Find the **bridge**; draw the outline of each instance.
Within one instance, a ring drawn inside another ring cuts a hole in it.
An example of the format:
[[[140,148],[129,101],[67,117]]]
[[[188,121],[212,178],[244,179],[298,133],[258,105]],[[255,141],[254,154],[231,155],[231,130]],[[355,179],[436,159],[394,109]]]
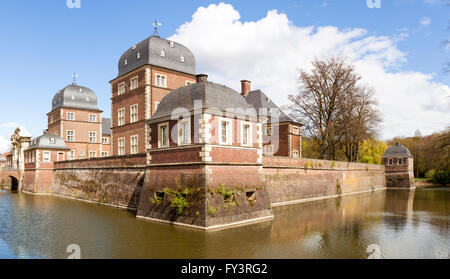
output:
[[[4,170],[0,170],[0,187],[1,189],[5,189],[13,191],[17,191],[19,190],[20,182],[20,172],[17,170],[10,169],[6,169]]]

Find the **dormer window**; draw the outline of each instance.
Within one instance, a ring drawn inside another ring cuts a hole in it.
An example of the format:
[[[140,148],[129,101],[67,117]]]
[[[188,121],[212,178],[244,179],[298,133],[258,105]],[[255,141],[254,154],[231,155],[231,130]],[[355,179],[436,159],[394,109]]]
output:
[[[172,47],[173,49],[174,45],[174,44],[171,40],[169,43],[170,47]]]
[[[166,51],[162,50],[160,55],[162,56],[160,57],[165,57],[166,55],[165,56],[165,52]]]
[[[128,63],[127,59],[125,59],[124,63],[125,67]]]
[[[136,48],[136,44],[133,44],[132,49],[133,50],[137,49]]]
[[[87,102],[90,102],[90,100],[88,96],[86,99]]]
[[[75,101],[75,96],[73,94],[71,97],[72,101]]]
[[[50,144],[55,144],[55,138],[51,137],[53,138],[50,138]]]
[[[80,88],[77,90],[81,93],[82,92],[82,88]]]
[[[140,59],[140,52],[138,52],[137,55],[137,59]]]
[[[182,56],[181,55],[180,60],[183,64],[185,61],[185,60],[184,56]]]

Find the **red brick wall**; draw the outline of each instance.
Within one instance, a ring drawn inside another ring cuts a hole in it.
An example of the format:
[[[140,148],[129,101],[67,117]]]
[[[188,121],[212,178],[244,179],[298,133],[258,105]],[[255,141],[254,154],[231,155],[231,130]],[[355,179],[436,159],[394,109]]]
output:
[[[385,169],[383,165],[375,165],[356,163],[339,162],[301,158],[267,157],[263,157],[263,164],[264,172],[269,193],[272,203],[286,203],[313,198],[322,198],[328,196],[335,196],[339,194],[345,194],[386,188]]]

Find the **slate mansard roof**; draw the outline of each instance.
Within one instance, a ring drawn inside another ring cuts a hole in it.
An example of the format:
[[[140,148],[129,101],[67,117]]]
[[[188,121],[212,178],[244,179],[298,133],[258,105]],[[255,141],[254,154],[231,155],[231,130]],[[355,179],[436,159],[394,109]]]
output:
[[[260,90],[255,90],[248,92],[245,97],[245,99],[249,105],[253,106],[257,111],[259,114],[261,108],[265,108],[268,109],[267,112],[268,116],[270,116],[270,109],[278,109],[280,113],[279,116],[279,122],[295,122],[290,118],[269,98]]]
[[[128,49],[120,58],[118,64],[118,76],[121,76],[138,68],[147,64],[194,75],[196,74],[195,65],[195,58],[192,52],[184,46],[178,43],[161,38],[153,35]]]
[[[111,118],[102,118],[102,135],[111,135]]]
[[[399,143],[396,143],[395,145],[388,148],[384,154],[383,157],[400,157],[398,156],[405,157],[413,157],[410,152],[409,149]]]
[[[58,108],[65,107],[69,108],[73,108],[93,110],[98,110],[97,103],[97,97],[95,93],[90,89],[86,87],[80,86],[74,83],[67,86],[59,91],[54,97],[52,103],[52,111]]]
[[[171,116],[175,109],[182,108],[190,111],[194,110],[194,101],[201,101],[202,105],[202,109],[207,109],[225,112],[229,109],[239,109],[247,116],[256,118],[256,112],[252,114],[251,111],[254,110],[239,93],[232,89],[223,85],[206,81],[207,82],[199,82],[173,90],[164,97],[159,105],[157,110],[150,120],[151,121],[160,118]],[[245,112],[250,112],[250,115],[245,114]]]
[[[65,150],[69,150],[69,149],[64,141],[61,137],[54,135],[50,134],[46,134],[33,139],[32,139],[30,144],[28,148],[28,150],[35,149],[46,149]]]

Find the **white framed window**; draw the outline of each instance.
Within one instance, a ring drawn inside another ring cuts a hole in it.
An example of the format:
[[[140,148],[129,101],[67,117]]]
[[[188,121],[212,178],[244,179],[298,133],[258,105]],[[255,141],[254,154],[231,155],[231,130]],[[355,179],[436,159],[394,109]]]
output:
[[[106,151],[102,151],[101,153],[101,157],[108,157],[108,152]]]
[[[124,94],[126,90],[125,86],[125,82],[122,82],[118,84],[118,95]]]
[[[399,165],[403,165],[403,159],[402,158],[398,158],[398,160],[397,164]]]
[[[118,126],[122,126],[125,125],[125,108],[123,108],[118,110]]]
[[[97,132],[90,131],[89,134],[89,142],[92,143],[96,143],[97,141]]]
[[[264,155],[269,156],[273,156],[274,154],[274,145],[267,145],[263,146],[263,149]]]
[[[75,160],[75,154],[76,156],[75,151],[76,150],[71,150],[68,152],[68,156],[69,160]]]
[[[67,120],[75,120],[75,113],[71,112],[68,112],[67,115]]]
[[[299,151],[297,150],[293,150],[293,156],[294,158],[298,158],[299,156]]]
[[[50,151],[44,151],[43,154],[43,162],[50,162]]]
[[[190,118],[185,118],[187,119],[182,119],[178,121],[178,145],[186,145],[191,143],[191,135],[190,122]]]
[[[124,61],[125,67],[128,63],[128,62],[126,58]]]
[[[174,42],[172,41],[169,42],[170,47],[174,48],[172,47],[174,47]]]
[[[93,114],[90,114],[89,117],[89,122],[97,122],[97,115]]]
[[[265,131],[265,135],[268,136],[272,136],[273,132],[273,131],[272,127],[266,127]]]
[[[180,56],[180,62],[184,63],[185,61],[185,60],[184,56]]]
[[[109,141],[107,137],[102,137],[102,144],[109,144]]]
[[[137,104],[130,106],[130,123],[134,123],[138,121],[138,104]]]
[[[75,131],[71,130],[67,130],[67,141],[70,142],[75,142]]]
[[[138,78],[137,76],[133,78],[130,81],[130,90],[134,90],[134,89],[138,88]]]
[[[196,83],[192,81],[186,80],[185,84],[186,82],[186,85],[190,85]]]
[[[118,155],[125,155],[125,138],[119,138],[118,141]]]
[[[140,59],[141,55],[140,57],[140,52],[138,52],[137,55],[137,59]]]
[[[158,125],[158,148],[168,147],[169,145],[169,125],[167,121],[166,123],[162,123]]]
[[[251,124],[248,122],[242,122],[241,125],[241,145],[246,146],[251,146],[252,139],[251,134]]]
[[[93,150],[89,150],[89,158],[96,158],[97,156],[97,151]]]
[[[231,145],[232,143],[232,121],[231,119],[219,118],[219,144]]]
[[[293,134],[298,135],[299,135],[299,127],[295,126],[293,126]]]
[[[165,87],[163,88],[167,87],[167,76],[160,74],[155,74],[155,78],[156,86],[161,87]]]
[[[391,158],[388,159],[388,164],[389,166],[393,165],[393,159]]]
[[[166,57],[165,51],[163,49],[160,54],[161,57]]]
[[[50,144],[55,144],[55,139],[56,138],[52,137],[50,139]]]
[[[135,135],[130,137],[130,154],[137,154],[138,152],[138,135]]]

